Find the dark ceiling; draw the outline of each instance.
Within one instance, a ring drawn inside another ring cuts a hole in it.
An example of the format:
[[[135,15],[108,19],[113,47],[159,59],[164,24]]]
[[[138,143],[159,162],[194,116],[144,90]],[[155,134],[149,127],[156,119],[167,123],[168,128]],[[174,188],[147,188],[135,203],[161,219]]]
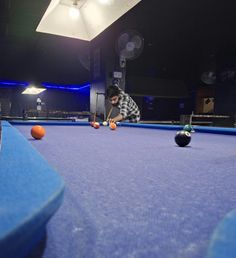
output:
[[[236,55],[236,6],[235,1],[227,0],[142,0],[139,4],[104,32],[101,37],[105,37],[113,31],[114,35],[125,29],[135,29],[143,35],[145,44],[142,54],[137,59],[128,62],[127,72],[132,75],[152,76],[162,78],[171,78],[187,80],[197,80],[199,74],[213,64],[219,69],[228,65],[235,65]],[[0,0],[0,54],[1,60],[0,79],[31,81],[35,80],[59,83],[82,83],[89,80],[89,72],[81,62],[81,58],[88,49],[89,44],[84,41],[34,32],[37,26],[49,4],[50,0]],[[111,41],[111,46],[114,47],[114,37]]]

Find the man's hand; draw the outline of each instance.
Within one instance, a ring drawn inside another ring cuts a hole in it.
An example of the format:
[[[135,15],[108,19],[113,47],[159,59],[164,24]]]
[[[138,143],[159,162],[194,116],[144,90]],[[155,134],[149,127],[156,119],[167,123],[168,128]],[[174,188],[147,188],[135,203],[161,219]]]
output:
[[[123,120],[123,116],[120,114],[119,113],[116,117],[109,119],[109,123],[113,123],[112,122],[114,123],[119,122]]]

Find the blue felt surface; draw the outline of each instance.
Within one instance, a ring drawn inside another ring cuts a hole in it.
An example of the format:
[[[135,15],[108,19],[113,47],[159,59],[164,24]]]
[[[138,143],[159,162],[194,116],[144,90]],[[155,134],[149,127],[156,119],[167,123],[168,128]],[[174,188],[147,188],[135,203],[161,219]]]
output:
[[[235,153],[236,136],[198,133],[193,134],[191,143],[189,147],[181,148],[177,147],[174,142],[175,131],[119,127],[114,132],[104,127],[97,130],[90,127],[66,126],[45,126],[47,134],[43,141],[31,141],[30,133],[30,127],[24,126],[17,127],[60,173],[64,178],[66,183],[65,200],[62,207],[49,223],[48,228],[48,242],[42,258],[58,257],[62,258],[93,257],[126,257],[201,258],[206,256],[210,238],[216,225],[224,216],[228,212],[236,206],[236,175],[235,171],[236,165]]]
[[[0,233],[0,257],[6,258],[11,257],[15,258],[20,257],[32,248],[28,244],[35,244],[34,239],[38,239],[36,232],[42,231],[42,229],[50,218],[61,204],[64,186],[62,179],[48,163],[30,143],[14,128],[8,122],[3,122],[2,129],[2,148],[0,154]]]

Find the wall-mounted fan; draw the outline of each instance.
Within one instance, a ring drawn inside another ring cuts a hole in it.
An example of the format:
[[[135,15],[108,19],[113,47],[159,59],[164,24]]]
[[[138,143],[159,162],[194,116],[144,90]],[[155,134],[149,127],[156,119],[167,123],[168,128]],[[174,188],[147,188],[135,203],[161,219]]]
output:
[[[216,73],[216,56],[213,49],[212,51],[211,49],[210,53],[207,54],[204,59],[203,71],[200,78],[202,82],[208,85],[212,85],[215,84],[217,78]]]
[[[215,83],[216,79],[216,75],[215,71],[211,70],[209,71],[203,72],[201,76],[201,78],[202,82],[203,82],[208,85],[213,85]]]
[[[126,60],[132,60],[138,57],[141,53],[143,49],[144,45],[144,40],[141,34],[138,32],[134,30],[129,30],[122,32],[118,38],[116,44],[116,49],[118,56],[119,54],[120,67],[123,68],[126,66]]]

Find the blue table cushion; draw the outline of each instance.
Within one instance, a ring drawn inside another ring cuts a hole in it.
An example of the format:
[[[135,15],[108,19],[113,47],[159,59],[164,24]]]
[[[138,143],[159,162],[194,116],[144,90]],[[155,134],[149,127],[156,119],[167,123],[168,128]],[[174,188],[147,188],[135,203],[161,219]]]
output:
[[[13,127],[7,122],[2,122],[2,142],[0,154],[0,257],[11,258],[25,257],[39,240],[42,236],[45,229],[46,224],[62,203],[64,188],[64,183],[62,179],[57,173],[30,143],[20,134],[18,130]]]

